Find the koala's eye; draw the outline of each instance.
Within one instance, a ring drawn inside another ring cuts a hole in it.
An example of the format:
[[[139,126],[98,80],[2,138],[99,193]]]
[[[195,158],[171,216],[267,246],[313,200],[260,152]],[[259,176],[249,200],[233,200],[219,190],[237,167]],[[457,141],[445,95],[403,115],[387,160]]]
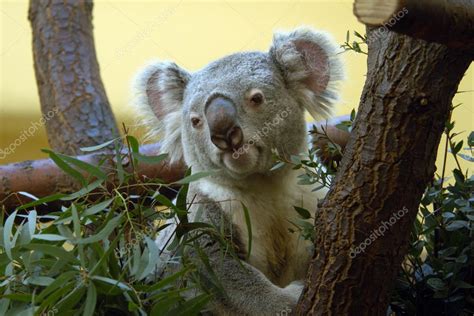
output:
[[[200,127],[202,125],[201,122],[202,122],[200,118],[198,116],[192,115],[191,118],[191,122],[193,127],[196,128]]]
[[[254,106],[258,106],[264,103],[265,99],[262,91],[258,89],[253,89],[250,91],[249,100],[251,105]]]

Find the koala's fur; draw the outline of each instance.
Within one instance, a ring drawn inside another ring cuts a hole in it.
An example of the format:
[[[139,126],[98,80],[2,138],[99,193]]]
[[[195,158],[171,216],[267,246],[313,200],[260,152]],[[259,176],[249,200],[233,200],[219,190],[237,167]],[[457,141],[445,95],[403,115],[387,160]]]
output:
[[[135,105],[145,124],[153,134],[162,136],[163,152],[168,152],[172,161],[183,159],[193,172],[219,170],[217,174],[190,184],[188,200],[204,206],[204,220],[216,223],[217,218],[229,224],[234,243],[244,262],[245,270],[234,258],[223,258],[215,241],[207,240],[202,242],[227,296],[216,300],[212,305],[216,314],[273,315],[294,309],[302,289],[302,283],[298,281],[304,279],[311,254],[308,243],[287,229],[292,227],[288,220],[296,218],[293,206],[303,206],[314,213],[318,198],[322,198],[325,192],[313,193],[309,188],[296,185],[298,173],[287,166],[275,171],[269,171],[273,165],[272,149],[287,157],[307,151],[306,110],[314,117],[328,116],[337,97],[336,88],[344,73],[338,47],[327,34],[307,28],[301,28],[289,33],[276,33],[269,52],[248,52],[236,53],[213,62],[192,74],[171,62],[153,62],[138,74],[135,80]],[[238,114],[235,118],[242,130],[245,150],[236,156],[221,150],[211,142],[205,107],[216,95],[234,103]],[[241,203],[249,208],[253,233],[251,255],[244,261],[248,243],[247,229]],[[259,89],[265,97],[264,103],[257,107],[250,106],[249,95],[253,89]],[[191,219],[199,208],[193,205],[190,210]],[[191,118],[198,118],[197,128],[191,122]]]

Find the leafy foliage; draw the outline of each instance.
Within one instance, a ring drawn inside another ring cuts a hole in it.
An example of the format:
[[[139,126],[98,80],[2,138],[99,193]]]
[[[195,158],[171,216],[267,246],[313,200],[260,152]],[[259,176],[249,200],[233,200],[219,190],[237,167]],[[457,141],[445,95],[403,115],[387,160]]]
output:
[[[441,174],[436,177],[426,190],[420,205],[420,209],[411,236],[411,247],[399,275],[391,306],[392,310],[398,315],[474,315],[474,175],[462,171],[459,158],[472,162],[473,155],[471,138],[474,133],[469,134],[468,141],[469,147],[463,150],[463,141],[456,142],[454,138],[460,134],[452,133],[454,122],[449,122],[446,126],[445,133],[447,141],[446,152],[449,150],[457,166],[452,172],[452,182],[447,183],[448,179],[444,176],[447,156]]]
[[[346,40],[342,46],[341,44],[341,48],[342,48],[346,51],[352,51],[366,55],[369,54],[360,46],[367,44],[368,38],[367,40],[367,35],[362,35],[356,31],[353,33],[356,38],[351,40],[350,33],[351,32],[347,31],[346,36]]]
[[[163,189],[174,190],[174,186],[155,179],[144,182],[136,177],[134,170],[140,163],[158,163],[166,159],[166,155],[145,156],[140,153],[137,139],[126,135],[127,150],[123,150],[116,139],[116,163],[102,161],[100,166],[94,166],[71,157],[45,150],[61,169],[84,185],[81,189],[69,195],[57,194],[34,201],[20,207],[6,218],[0,218],[0,251],[0,315],[65,315],[69,314],[98,315],[197,315],[209,301],[212,295],[211,291],[218,290],[218,280],[215,288],[203,287],[200,283],[202,276],[197,267],[206,263],[207,257],[201,250],[198,256],[190,256],[190,251],[196,251],[198,237],[206,234],[218,239],[225,246],[226,240],[219,229],[207,223],[188,223],[187,216],[186,194],[189,183],[210,174],[206,173],[190,174],[190,169],[183,179],[177,182],[181,185],[175,202],[162,193]],[[173,222],[177,224],[175,232],[170,239],[167,250],[175,254],[164,259],[155,241],[157,236]],[[39,216],[34,207],[57,200],[62,206],[61,211]],[[114,174],[121,181],[119,186],[110,188],[112,182],[106,182]],[[84,149],[90,151],[99,150],[111,143]],[[131,171],[124,167],[127,161],[131,162]],[[140,195],[132,194],[138,190]]]

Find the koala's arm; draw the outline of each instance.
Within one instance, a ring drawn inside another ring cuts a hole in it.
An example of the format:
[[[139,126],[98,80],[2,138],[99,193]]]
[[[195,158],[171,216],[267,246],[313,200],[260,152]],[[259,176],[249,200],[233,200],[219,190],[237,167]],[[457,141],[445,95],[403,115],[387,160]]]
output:
[[[254,267],[244,261],[241,261],[222,250],[219,242],[215,239],[206,235],[199,238],[199,243],[209,258],[209,262],[223,289],[226,294],[217,294],[212,307],[217,314],[234,315],[274,315],[287,314],[294,310],[303,288],[303,284],[299,282],[294,282],[283,289],[273,284],[264,274]],[[204,204],[203,221],[207,221],[222,228],[222,224],[226,236],[232,236],[231,244],[236,245],[236,251],[238,255],[242,247],[239,240],[239,234],[241,233],[233,228],[226,215],[223,216],[223,211],[219,204],[214,202],[208,202]],[[202,273],[207,274],[206,270],[203,266]]]

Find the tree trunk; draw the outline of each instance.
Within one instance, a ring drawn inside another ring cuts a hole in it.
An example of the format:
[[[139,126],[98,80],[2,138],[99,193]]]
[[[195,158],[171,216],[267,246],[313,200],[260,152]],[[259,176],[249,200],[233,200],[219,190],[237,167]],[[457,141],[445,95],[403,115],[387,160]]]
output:
[[[49,0],[30,0],[29,17],[33,32],[33,45],[34,65],[43,116],[50,146],[55,150],[67,154],[79,154],[79,147],[96,145],[117,137],[119,133],[100,77],[99,68],[95,51],[92,29],[92,2],[83,0],[67,0],[63,1]]]
[[[319,210],[315,225],[315,252],[307,277],[305,290],[297,309],[298,315],[386,315],[389,298],[389,293],[407,249],[409,235],[424,189],[433,176],[438,145],[446,122],[449,116],[452,99],[463,76],[471,61],[469,56],[441,45],[427,42],[389,31],[383,38],[377,38],[369,42],[368,70],[367,77],[354,127],[337,176],[329,193]],[[370,29],[368,38],[374,35]]]

